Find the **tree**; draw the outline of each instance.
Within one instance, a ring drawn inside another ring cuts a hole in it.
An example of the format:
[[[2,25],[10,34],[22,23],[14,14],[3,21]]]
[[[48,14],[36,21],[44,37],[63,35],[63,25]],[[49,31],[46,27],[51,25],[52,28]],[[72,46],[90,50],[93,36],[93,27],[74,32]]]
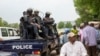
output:
[[[0,18],[0,26],[2,26],[3,25],[2,20],[2,18]]]
[[[13,23],[8,25],[10,26],[8,27],[19,28],[19,24],[17,23]]]
[[[86,21],[90,21],[95,19],[100,20],[100,0],[74,0],[75,7],[77,12],[80,16],[80,20],[83,22]]]
[[[1,17],[0,20],[0,26],[3,27],[8,27],[9,25],[7,21],[3,20],[2,19]]]
[[[79,27],[82,22],[82,19],[81,18],[77,18],[79,19],[75,20],[76,25]]]
[[[71,22],[69,20],[67,23],[66,21],[65,28],[71,28],[72,26]]]
[[[59,29],[64,28],[64,21],[63,23],[62,21],[58,23],[58,27]]]
[[[9,26],[8,22],[4,20],[3,19],[3,23],[2,26],[7,27]]]
[[[19,28],[19,24],[17,23],[13,23],[9,24],[7,21],[3,20],[2,19],[1,17],[0,20],[0,26],[4,27],[8,27]]]

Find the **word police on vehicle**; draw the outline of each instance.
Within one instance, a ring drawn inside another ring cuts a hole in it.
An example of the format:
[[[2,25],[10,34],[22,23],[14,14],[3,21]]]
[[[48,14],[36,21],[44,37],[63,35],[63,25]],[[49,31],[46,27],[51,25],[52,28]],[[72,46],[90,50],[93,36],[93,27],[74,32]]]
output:
[[[33,45],[14,45],[13,44],[12,49],[33,49],[32,46]]]

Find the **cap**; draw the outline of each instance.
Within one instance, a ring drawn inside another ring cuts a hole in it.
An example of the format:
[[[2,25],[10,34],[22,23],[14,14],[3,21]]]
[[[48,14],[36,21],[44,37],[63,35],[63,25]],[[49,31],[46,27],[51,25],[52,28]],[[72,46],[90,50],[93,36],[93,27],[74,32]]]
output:
[[[82,23],[81,22],[80,27],[84,26],[84,23]]]
[[[71,32],[67,34],[68,39],[69,38],[74,36],[76,35],[72,32]]]

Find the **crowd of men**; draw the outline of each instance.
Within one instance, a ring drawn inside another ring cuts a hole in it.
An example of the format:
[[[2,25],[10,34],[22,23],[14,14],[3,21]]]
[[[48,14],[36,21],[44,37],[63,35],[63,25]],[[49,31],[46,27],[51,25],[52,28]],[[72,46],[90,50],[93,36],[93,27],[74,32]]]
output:
[[[100,24],[98,27],[94,27],[94,24],[93,23],[89,24],[89,22],[85,22],[81,24],[80,25],[80,29],[77,29],[76,26],[72,26],[74,27],[66,34],[66,39],[63,34],[63,37],[60,38],[65,38],[65,40],[68,40],[62,44],[65,44],[62,46],[60,56],[98,56],[97,53],[97,39],[99,39],[100,37]],[[61,40],[62,43],[64,40]]]
[[[23,15],[20,19],[20,33],[21,39],[37,39],[41,38],[39,39],[44,38],[49,38],[54,37],[54,33],[55,29],[54,31],[56,25],[55,25],[54,21],[55,22],[53,18],[50,17],[51,13],[50,12],[46,12],[45,15],[44,19],[43,17],[42,19],[39,15],[39,11],[38,10],[32,11],[34,10],[30,8],[23,12]]]

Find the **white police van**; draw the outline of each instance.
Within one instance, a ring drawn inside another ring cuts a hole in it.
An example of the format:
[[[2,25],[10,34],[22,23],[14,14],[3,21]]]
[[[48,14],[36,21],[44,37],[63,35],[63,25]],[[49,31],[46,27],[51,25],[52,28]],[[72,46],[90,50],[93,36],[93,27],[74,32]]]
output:
[[[18,34],[17,29],[9,27],[0,27],[0,40],[11,40],[16,39],[20,39],[20,35],[19,37]]]

